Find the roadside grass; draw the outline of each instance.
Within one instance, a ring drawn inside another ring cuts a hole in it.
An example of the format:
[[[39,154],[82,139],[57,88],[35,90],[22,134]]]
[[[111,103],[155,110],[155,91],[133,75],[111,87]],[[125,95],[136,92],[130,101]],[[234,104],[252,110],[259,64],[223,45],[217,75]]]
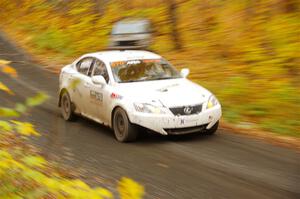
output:
[[[161,54],[173,63],[178,69],[188,67],[192,70],[190,78],[210,90],[217,96],[223,107],[223,116],[225,120],[238,126],[245,123],[250,123],[251,127],[273,132],[280,135],[300,137],[300,52],[300,27],[299,2],[291,0],[295,8],[287,10],[284,3],[278,3],[274,0],[263,1],[252,4],[246,1],[213,2],[188,0],[177,4],[177,29],[181,43],[182,49],[174,49],[175,45],[172,39],[172,25],[168,11],[169,5],[158,0],[154,0],[145,4],[137,0],[129,1],[114,0],[107,3],[102,15],[93,12],[94,4],[89,1],[78,2],[74,1],[68,3],[67,7],[62,6],[59,2],[53,3],[43,0],[23,0],[23,7],[5,1],[0,4],[0,17],[7,19],[0,22],[0,27],[24,46],[29,52],[48,65],[58,68],[85,53],[103,50],[107,46],[110,29],[114,22],[124,17],[148,17],[154,25],[154,37],[151,49]]]

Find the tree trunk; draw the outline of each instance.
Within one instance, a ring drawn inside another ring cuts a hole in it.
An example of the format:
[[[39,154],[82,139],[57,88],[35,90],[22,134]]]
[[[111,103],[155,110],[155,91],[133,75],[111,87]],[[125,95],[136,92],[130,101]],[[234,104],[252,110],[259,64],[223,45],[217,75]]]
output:
[[[100,17],[101,17],[105,14],[105,10],[106,6],[109,1],[110,0],[92,0],[94,4],[94,6],[93,13],[99,16]]]
[[[175,0],[168,0],[168,10],[170,19],[171,27],[171,32],[172,38],[175,48],[175,50],[181,50],[182,48],[182,47],[179,34],[177,27],[178,23],[177,12],[177,5]]]

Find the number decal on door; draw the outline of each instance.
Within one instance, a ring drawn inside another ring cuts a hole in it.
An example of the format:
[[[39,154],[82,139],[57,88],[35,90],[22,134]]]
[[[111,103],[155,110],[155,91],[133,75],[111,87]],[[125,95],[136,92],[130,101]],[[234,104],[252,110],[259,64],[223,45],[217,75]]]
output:
[[[92,100],[93,101],[98,103],[102,103],[103,101],[103,94],[99,92],[92,90],[90,92],[90,97]]]

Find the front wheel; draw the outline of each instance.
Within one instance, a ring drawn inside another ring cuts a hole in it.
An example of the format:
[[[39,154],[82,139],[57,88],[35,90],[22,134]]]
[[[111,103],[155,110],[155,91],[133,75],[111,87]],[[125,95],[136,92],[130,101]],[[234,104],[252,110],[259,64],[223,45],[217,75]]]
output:
[[[121,142],[128,142],[136,140],[138,133],[137,127],[133,124],[131,124],[125,111],[121,108],[117,108],[114,113],[113,118],[113,128],[116,139]]]

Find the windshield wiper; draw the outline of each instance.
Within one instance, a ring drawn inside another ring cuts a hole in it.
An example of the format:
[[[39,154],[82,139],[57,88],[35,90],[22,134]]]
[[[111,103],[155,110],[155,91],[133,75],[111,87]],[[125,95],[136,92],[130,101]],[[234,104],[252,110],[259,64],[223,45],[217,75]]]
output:
[[[128,83],[135,82],[150,81],[161,80],[174,79],[181,78],[179,77],[160,77],[156,78],[151,78],[147,79],[149,78],[141,79],[133,80],[123,81],[119,83]]]
[[[159,78],[151,79],[152,80],[161,80],[172,79],[179,78],[177,77],[157,77]]]
[[[122,83],[127,83],[136,82],[147,81],[147,79],[144,79],[140,80],[131,80],[119,82]]]

